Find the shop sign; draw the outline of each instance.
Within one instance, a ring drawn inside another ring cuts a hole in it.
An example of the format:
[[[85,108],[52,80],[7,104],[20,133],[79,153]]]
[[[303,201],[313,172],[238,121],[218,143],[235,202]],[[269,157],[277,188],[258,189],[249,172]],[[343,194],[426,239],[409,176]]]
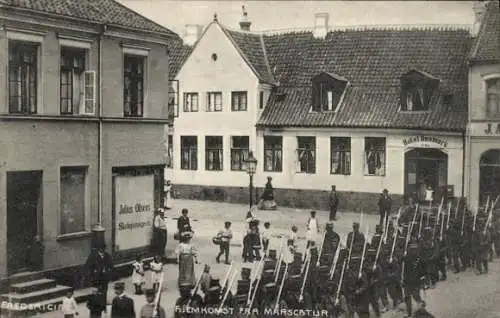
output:
[[[470,134],[473,136],[493,136],[500,137],[500,123],[471,123],[470,126]]]
[[[447,148],[448,144],[448,140],[433,136],[417,135],[403,138],[402,141],[404,147],[421,148]]]
[[[154,175],[143,175],[141,176],[117,176],[114,183],[115,191],[115,246],[117,250],[126,250],[136,248],[145,247],[150,244],[150,236],[154,214]]]

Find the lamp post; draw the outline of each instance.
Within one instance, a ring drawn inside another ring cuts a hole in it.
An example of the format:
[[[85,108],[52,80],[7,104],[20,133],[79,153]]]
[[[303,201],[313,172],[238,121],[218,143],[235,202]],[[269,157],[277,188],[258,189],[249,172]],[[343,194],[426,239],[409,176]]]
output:
[[[253,205],[253,177],[256,171],[257,162],[258,162],[256,158],[253,156],[253,152],[251,151],[250,150],[247,160],[245,161],[247,169],[247,172],[249,176],[249,204],[251,209]]]

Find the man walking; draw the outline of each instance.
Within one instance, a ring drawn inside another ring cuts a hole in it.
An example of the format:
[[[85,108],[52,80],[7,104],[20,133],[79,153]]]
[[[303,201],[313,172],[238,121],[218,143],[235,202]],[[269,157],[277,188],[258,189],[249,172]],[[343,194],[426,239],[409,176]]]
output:
[[[117,282],[114,286],[116,296],[114,298],[112,302],[111,318],[136,318],[134,303],[133,299],[127,296],[124,291],[125,289],[125,284],[122,282]]]
[[[219,245],[220,249],[220,251],[216,258],[217,263],[220,263],[220,258],[224,253],[225,255],[225,264],[229,265],[229,261],[228,258],[229,256],[230,242],[232,238],[232,232],[230,228],[231,226],[231,222],[227,221],[226,220],[224,227],[224,229],[219,232],[217,236],[221,239],[221,244]]]
[[[112,277],[114,269],[112,258],[110,254],[105,251],[105,245],[94,248],[88,258],[84,267],[88,276],[87,277],[92,281],[92,286],[103,292],[105,296],[105,302],[108,289],[108,284]]]
[[[190,220],[188,216],[188,210],[189,209],[183,208],[181,213],[182,213],[177,222],[177,230],[178,228],[179,237],[181,237],[184,232],[193,232],[190,224]]]
[[[378,203],[379,209],[380,218],[379,220],[379,224],[382,228],[387,221],[391,212],[392,202],[392,200],[389,195],[387,189],[384,189],[380,196]]]
[[[336,216],[339,200],[338,201],[338,196],[336,191],[336,187],[337,186],[333,185],[331,186],[331,190],[329,194],[329,209],[330,211],[329,216],[329,220],[331,221],[336,220]]]

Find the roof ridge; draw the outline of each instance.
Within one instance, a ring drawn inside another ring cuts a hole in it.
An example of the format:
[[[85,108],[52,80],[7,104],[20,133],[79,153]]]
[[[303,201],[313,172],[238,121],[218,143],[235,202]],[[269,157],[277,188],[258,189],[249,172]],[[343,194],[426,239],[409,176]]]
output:
[[[466,31],[470,32],[471,26],[467,24],[397,24],[377,25],[361,25],[339,26],[328,27],[328,32],[345,31],[383,31],[387,30],[404,31],[420,30],[427,31]],[[304,27],[302,28],[291,28],[275,29],[260,31],[265,35],[271,35],[296,32],[297,33],[306,33],[314,31],[314,27]]]
[[[263,34],[260,34],[259,39],[260,37],[260,42],[261,44],[265,62],[266,64],[267,69],[273,80],[273,81],[277,81],[276,80],[274,76],[274,72],[271,69],[269,61],[266,47]]]

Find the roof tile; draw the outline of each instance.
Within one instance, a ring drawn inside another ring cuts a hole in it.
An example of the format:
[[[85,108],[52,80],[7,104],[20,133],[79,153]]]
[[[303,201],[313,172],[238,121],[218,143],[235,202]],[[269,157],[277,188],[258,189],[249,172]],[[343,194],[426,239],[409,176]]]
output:
[[[477,37],[474,42],[470,58],[473,61],[500,62],[500,3],[497,1],[490,1],[487,5],[486,11]]]

